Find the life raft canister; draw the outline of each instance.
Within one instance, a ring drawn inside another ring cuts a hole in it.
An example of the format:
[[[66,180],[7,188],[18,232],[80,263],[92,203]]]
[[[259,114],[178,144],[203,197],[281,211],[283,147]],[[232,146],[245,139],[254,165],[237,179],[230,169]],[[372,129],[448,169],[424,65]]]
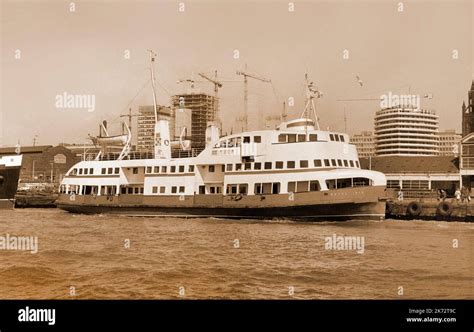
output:
[[[407,213],[411,216],[418,216],[421,214],[422,210],[422,205],[420,202],[414,201],[412,202],[410,202],[407,208]]]
[[[449,216],[452,214],[453,210],[454,209],[452,204],[449,202],[444,201],[439,204],[437,208],[437,215],[442,216]]]

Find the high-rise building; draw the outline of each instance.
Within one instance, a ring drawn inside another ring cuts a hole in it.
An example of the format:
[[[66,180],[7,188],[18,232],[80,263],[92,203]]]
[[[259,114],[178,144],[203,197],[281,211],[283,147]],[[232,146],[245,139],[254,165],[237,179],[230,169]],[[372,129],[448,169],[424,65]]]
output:
[[[217,99],[213,96],[203,93],[192,93],[188,94],[184,94],[172,96],[172,103],[174,108],[185,111],[188,110],[191,112],[191,147],[199,149],[204,148],[206,143],[206,130],[208,123],[216,121]]]
[[[143,152],[152,152],[154,148],[154,135],[155,119],[154,106],[139,106],[139,110],[137,132],[137,150]],[[174,112],[172,108],[163,106],[158,106],[158,113],[159,119],[164,119],[169,121],[170,138],[174,138],[175,133],[175,129]]]
[[[416,155],[425,156],[435,156],[439,154],[438,145],[438,117],[434,111],[420,109],[410,106],[398,106],[382,109],[376,112],[375,121],[375,137],[376,155],[381,156],[388,156],[401,155],[412,156]]]
[[[373,133],[370,131],[363,131],[362,133],[353,135],[350,139],[350,143],[356,146],[359,157],[362,158],[370,157],[375,156],[375,142]]]
[[[443,132],[439,132],[438,134],[439,156],[454,156],[459,154],[459,144],[461,140],[461,134],[456,133],[454,129],[450,129]]]

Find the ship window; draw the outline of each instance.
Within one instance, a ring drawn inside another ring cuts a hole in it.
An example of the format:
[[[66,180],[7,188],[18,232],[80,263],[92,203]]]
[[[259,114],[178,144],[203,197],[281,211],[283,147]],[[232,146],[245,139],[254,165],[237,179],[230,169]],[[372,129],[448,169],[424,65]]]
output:
[[[175,173],[176,171],[176,166],[170,166],[170,173]]]
[[[297,138],[298,140],[298,142],[305,142],[306,140],[306,135],[302,134],[298,134]]]
[[[300,160],[300,168],[307,168],[308,166],[308,160]]]
[[[121,194],[126,194],[127,190],[127,188],[126,187],[122,187],[121,190]]]
[[[217,186],[216,188],[216,192],[217,194],[221,194],[222,191],[220,186]]]
[[[259,162],[255,162],[254,165],[254,170],[261,170],[261,163]]]
[[[229,184],[227,187],[227,194],[237,194],[238,186],[237,184]]]
[[[171,189],[171,193],[176,194],[177,192],[177,187],[176,186],[172,186]]]
[[[316,160],[314,160],[314,166],[317,167],[321,167],[322,165],[322,161],[318,159]]]
[[[154,173],[159,173],[159,166],[155,166],[154,169]]]
[[[349,163],[350,163],[350,167],[354,167],[354,163],[353,160],[350,160]]]
[[[239,194],[246,195],[247,195],[248,189],[248,184],[240,184],[239,187]]]
[[[335,159],[331,159],[331,164],[333,167],[337,166],[336,161]]]
[[[306,192],[308,191],[309,181],[298,181],[296,185],[296,191],[299,192]]]
[[[310,181],[310,185],[309,190],[312,191],[319,191],[320,189],[319,181]]]
[[[343,135],[340,135],[340,140],[341,142],[345,142],[345,139]]]
[[[223,172],[224,174],[225,170],[225,166],[223,163],[221,166],[221,172]]]
[[[240,164],[236,164],[235,166],[235,170],[237,171],[240,171],[242,168],[242,164],[238,163]]]
[[[87,175],[88,174],[88,170],[86,167],[84,170],[84,175]]]
[[[263,194],[271,194],[272,192],[272,183],[263,183]]]
[[[212,186],[208,189],[210,189],[210,194],[215,194],[215,187]]]
[[[179,193],[184,193],[185,191],[185,187],[184,186],[180,186],[179,189]]]
[[[295,161],[287,161],[287,168],[295,168]]]
[[[82,175],[83,173],[83,169],[81,169],[83,168],[79,169],[79,174]]]
[[[284,134],[280,134],[278,137],[278,142],[281,143],[285,143],[287,142],[286,138],[287,140],[287,136]]]
[[[357,169],[358,168],[360,167],[359,161],[355,161]]]
[[[139,194],[140,190],[140,188],[136,187],[134,189],[134,193],[137,194]]]
[[[278,182],[276,182],[272,184],[272,194],[279,194],[280,192],[280,183]]]
[[[133,174],[138,174],[138,168],[133,168]]]
[[[148,166],[147,168],[146,166],[146,173],[151,173],[152,171],[152,167]]]
[[[254,187],[254,194],[261,194],[262,192],[262,184],[260,183],[256,183]]]
[[[330,140],[333,141],[334,141],[334,135],[332,134],[330,134]]]
[[[233,169],[233,164],[227,164],[226,169],[228,171],[232,171]]]
[[[309,141],[313,141],[311,142],[317,141],[317,134],[309,134]]]
[[[128,189],[128,194],[133,194],[133,189],[134,188],[130,187]]]
[[[352,187],[352,179],[350,178],[346,178],[342,179],[338,179],[336,180],[337,188],[343,188]]]
[[[251,163],[245,163],[245,170],[251,170]]]
[[[292,143],[296,142],[296,134],[288,134],[288,143]]]
[[[336,180],[332,179],[333,180],[326,180],[326,184],[328,189],[335,189],[336,187]]]
[[[368,186],[372,185],[372,181],[370,179],[366,178],[354,178],[353,181],[353,186],[356,187],[364,186]],[[426,186],[426,189],[428,189],[428,186]],[[426,182],[428,182],[427,180]]]
[[[333,135],[335,136],[335,140],[339,142],[340,140],[340,139],[339,135]]]
[[[347,160],[343,160],[345,168],[346,167],[348,167],[348,161]]]
[[[158,192],[158,187],[157,186],[153,186],[152,188],[152,192],[153,194],[157,194]]]
[[[180,173],[184,173],[185,168],[184,165],[180,165],[179,167],[179,171]]]
[[[94,169],[92,168],[89,169],[89,174],[92,175],[94,174]]]
[[[77,174],[77,170],[75,167],[72,171],[72,175],[76,175]]]
[[[275,168],[278,169],[283,169],[283,161],[276,161]]]
[[[272,162],[265,162],[264,167],[266,169],[272,169]]]
[[[250,136],[244,136],[243,139],[243,143],[250,143]]]
[[[167,166],[162,166],[162,173],[167,173]]]
[[[103,175],[106,174],[106,168],[102,168],[101,170],[101,174]]]
[[[325,159],[324,161],[324,165],[327,167],[331,166],[330,165],[330,163],[329,159]]]
[[[163,194],[165,193],[166,189],[166,187],[164,186],[160,186],[160,193]]]
[[[189,172],[194,172],[194,165],[189,165]]]
[[[261,143],[261,136],[254,136],[254,143]]]
[[[288,182],[288,193],[294,193],[296,188],[296,182]]]
[[[339,159],[336,161],[338,162],[338,166],[342,167],[343,166],[342,161],[343,160]]]

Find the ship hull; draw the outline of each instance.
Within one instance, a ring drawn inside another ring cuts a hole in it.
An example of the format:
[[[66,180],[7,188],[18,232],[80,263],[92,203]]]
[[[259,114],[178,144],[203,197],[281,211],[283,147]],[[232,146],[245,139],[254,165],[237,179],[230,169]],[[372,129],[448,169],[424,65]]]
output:
[[[18,185],[18,181],[20,174],[21,167],[10,167],[0,166],[0,209],[8,209],[13,208],[15,203],[14,199],[17,191]]]
[[[382,220],[385,215],[385,190],[381,187],[370,187],[366,188],[352,188],[335,190],[330,192],[321,192],[295,193],[291,200],[288,195],[264,195],[237,197],[217,195],[202,195],[174,197],[138,196],[130,195],[106,197],[77,196],[61,195],[57,203],[59,208],[74,213],[83,213],[87,214],[104,213],[137,216],[214,217],[220,218],[249,219],[283,219],[316,221],[335,220],[352,220],[356,219],[373,220]]]

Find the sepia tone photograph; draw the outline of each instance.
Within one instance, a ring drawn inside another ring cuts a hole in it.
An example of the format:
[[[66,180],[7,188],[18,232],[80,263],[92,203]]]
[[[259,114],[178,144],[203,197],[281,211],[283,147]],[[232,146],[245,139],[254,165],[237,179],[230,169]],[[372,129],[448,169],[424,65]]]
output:
[[[338,300],[473,300],[474,200],[474,4],[472,0],[428,1],[357,0],[353,1],[213,0],[128,0],[26,1],[0,0],[1,19],[0,140],[0,300],[276,300],[286,302]],[[409,328],[454,327],[461,314],[449,302],[434,308],[411,306],[399,315]],[[14,320],[21,326],[37,327],[54,326],[59,317],[53,306],[25,305],[16,306]]]

